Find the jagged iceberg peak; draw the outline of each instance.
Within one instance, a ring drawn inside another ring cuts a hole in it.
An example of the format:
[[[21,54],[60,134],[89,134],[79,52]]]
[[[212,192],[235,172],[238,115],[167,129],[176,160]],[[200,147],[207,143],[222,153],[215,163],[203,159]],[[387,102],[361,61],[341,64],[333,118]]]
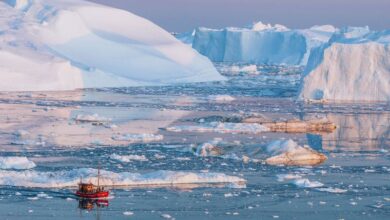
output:
[[[389,44],[390,40],[390,30],[376,31],[371,31],[369,27],[365,26],[366,27],[346,27],[335,33],[330,40],[329,43],[336,43],[336,42],[340,43],[357,44],[370,42],[374,42],[382,44]]]
[[[390,101],[390,30],[379,31],[372,31],[367,27],[346,27],[335,33],[327,43],[312,52],[306,69],[299,98],[303,99],[346,101]]]
[[[258,22],[253,23],[251,30],[256,31],[270,31],[268,30],[275,31],[289,31],[290,29],[285,26],[284,26],[280,24],[274,24],[276,25],[268,24],[264,24],[264,23],[260,21]]]
[[[129,12],[81,0],[1,0],[0,5],[0,91],[20,91],[65,90],[81,88],[137,86],[224,80],[207,58],[200,55],[196,51],[179,41],[166,31],[149,21]]]

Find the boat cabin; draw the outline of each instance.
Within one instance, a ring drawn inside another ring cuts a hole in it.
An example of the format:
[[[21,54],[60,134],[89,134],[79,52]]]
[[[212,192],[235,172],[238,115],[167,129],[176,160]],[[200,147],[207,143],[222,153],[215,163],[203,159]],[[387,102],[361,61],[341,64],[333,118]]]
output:
[[[95,193],[99,192],[104,191],[104,187],[96,186],[94,184],[90,183],[79,183],[79,189],[78,191],[82,193],[88,194]]]

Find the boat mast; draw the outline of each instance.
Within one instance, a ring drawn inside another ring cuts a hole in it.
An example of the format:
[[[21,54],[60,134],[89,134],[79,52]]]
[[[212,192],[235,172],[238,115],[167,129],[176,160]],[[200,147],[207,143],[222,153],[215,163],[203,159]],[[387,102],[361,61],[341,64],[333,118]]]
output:
[[[98,169],[98,179],[97,184],[99,188],[100,185],[100,164],[99,162]]]

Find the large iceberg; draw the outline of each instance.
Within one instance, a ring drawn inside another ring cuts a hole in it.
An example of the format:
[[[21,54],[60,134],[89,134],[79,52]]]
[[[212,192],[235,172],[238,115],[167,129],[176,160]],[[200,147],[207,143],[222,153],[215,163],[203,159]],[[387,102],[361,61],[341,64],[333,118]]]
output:
[[[284,26],[280,25],[275,25],[265,24],[258,22],[247,28],[234,28],[216,29],[200,28],[196,29],[194,33],[188,33],[188,36],[178,35],[177,37],[186,43],[190,44],[189,41],[193,38],[192,47],[202,54],[208,57],[215,62],[232,62],[266,64],[306,65],[309,56],[312,49],[318,47],[327,42],[332,35],[337,29],[330,25],[316,26],[308,29],[296,30],[291,30]]]
[[[224,79],[216,70],[208,59],[176,39],[170,34],[148,20],[122,10],[80,0],[1,0],[0,5],[0,91],[70,90],[79,88],[157,85],[172,83],[181,83],[220,80]]]
[[[356,101],[390,101],[390,31],[372,32],[368,27],[362,28],[357,28],[349,27],[338,32],[330,39],[328,43],[312,51],[306,70],[300,94],[300,99],[319,100]]]

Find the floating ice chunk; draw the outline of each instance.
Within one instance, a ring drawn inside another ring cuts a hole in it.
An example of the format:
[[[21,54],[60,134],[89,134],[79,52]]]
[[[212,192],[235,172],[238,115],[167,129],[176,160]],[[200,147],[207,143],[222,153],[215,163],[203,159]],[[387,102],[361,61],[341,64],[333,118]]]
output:
[[[113,140],[118,141],[124,141],[132,143],[141,142],[148,142],[161,141],[165,138],[164,137],[163,135],[151,134],[124,134],[120,135],[114,135],[112,138]]]
[[[161,217],[165,219],[173,219],[173,217],[171,215],[167,214],[161,214]]]
[[[209,95],[207,99],[211,101],[222,102],[230,102],[235,100],[235,98],[231,96],[227,95]]]
[[[101,171],[101,175],[100,184],[110,186],[146,186],[169,186],[181,184],[230,184],[229,187],[241,187],[245,186],[245,179],[239,177],[231,176],[221,173],[213,173],[209,172],[205,173],[191,172],[161,171],[157,171],[143,174],[126,172],[118,173],[107,171]],[[27,187],[51,188],[74,187],[77,185],[81,176],[84,181],[95,183],[97,182],[97,170],[85,168],[63,171],[49,172],[31,171],[16,171],[0,170],[0,185]]]
[[[279,174],[277,175],[277,179],[280,183],[281,182],[288,180],[290,180],[301,179],[302,177],[302,176],[297,174]]]
[[[225,66],[221,65],[223,66],[219,67],[221,72],[226,73],[230,73],[237,74],[241,73],[252,74],[259,74],[259,72],[257,68],[257,65],[242,65],[244,66],[236,65],[231,65]]]
[[[0,169],[15,169],[17,170],[30,169],[34,168],[37,165],[32,161],[31,161],[26,157],[0,157]]]
[[[329,187],[327,188],[319,188],[316,190],[324,192],[337,193],[344,193],[348,191],[348,190],[336,188]]]
[[[218,156],[222,155],[222,153],[221,149],[214,145],[210,143],[205,143],[201,145],[199,145],[196,149],[195,155],[203,157],[214,156]]]
[[[84,114],[79,114],[75,117],[75,121],[79,122],[94,123],[101,123],[110,122],[112,119],[101,116],[100,116],[97,114],[90,114],[92,115]]]
[[[325,185],[317,181],[311,181],[305,178],[301,178],[303,179],[297,179],[293,181],[293,184],[297,186],[297,187],[304,188],[316,188],[324,186]]]
[[[123,215],[127,216],[131,216],[134,215],[134,212],[129,211],[125,211],[124,213],[123,211]]]
[[[112,159],[117,160],[121,162],[125,162],[127,163],[133,161],[148,161],[148,159],[143,155],[121,155],[113,154],[109,157]]]
[[[269,131],[269,129],[263,125],[251,123],[231,123],[215,122],[211,122],[211,123],[199,125],[189,126],[188,125],[176,126],[165,128],[169,131],[176,132],[207,132],[228,133],[241,133],[256,134],[264,132]]]
[[[317,165],[323,163],[327,158],[325,155],[315,151],[308,146],[300,146],[291,139],[286,141],[279,140],[271,143],[267,146],[267,150],[275,155],[271,157],[266,159],[266,163],[272,165],[291,165],[298,166]]]

